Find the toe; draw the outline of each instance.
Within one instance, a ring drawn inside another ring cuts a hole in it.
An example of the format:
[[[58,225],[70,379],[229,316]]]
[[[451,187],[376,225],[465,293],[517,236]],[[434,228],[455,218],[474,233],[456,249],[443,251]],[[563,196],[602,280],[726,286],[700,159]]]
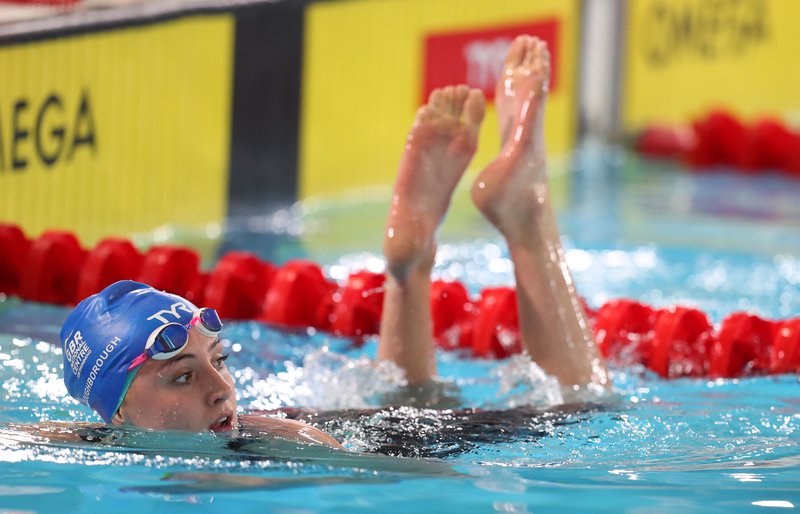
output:
[[[547,88],[547,82],[549,81],[550,71],[550,57],[546,42],[539,39],[535,39],[531,53],[531,62],[530,67],[539,77],[542,80],[545,91]]]
[[[538,39],[530,38],[527,43],[523,59],[522,65],[528,68],[532,67],[537,59],[538,55]]]
[[[429,121],[433,115],[434,109],[429,105],[423,105],[417,110],[415,118],[415,123],[423,123]]]
[[[521,35],[516,38],[512,43],[509,49],[504,62],[504,67],[505,69],[519,66],[523,61],[528,43],[529,36]]]
[[[432,91],[429,96],[428,105],[431,109],[435,111],[439,111],[443,109],[444,103],[443,94],[442,90],[437,88]]]
[[[542,40],[539,40],[539,44],[538,46],[540,55],[543,61],[547,62],[549,65],[550,59],[550,54],[548,46],[546,42]]]
[[[465,85],[460,85],[455,88],[454,95],[454,100],[455,116],[460,117],[463,111],[465,102],[469,93],[469,88]]]
[[[530,49],[530,58],[535,62],[549,63],[550,59],[547,43],[539,38],[533,38],[532,43]]]
[[[478,129],[485,115],[485,100],[482,91],[479,89],[473,89],[468,92],[466,100],[463,107],[465,121],[469,127],[474,130]]]
[[[443,112],[450,115],[455,115],[454,100],[454,90],[452,86],[448,86],[443,89],[444,108]]]

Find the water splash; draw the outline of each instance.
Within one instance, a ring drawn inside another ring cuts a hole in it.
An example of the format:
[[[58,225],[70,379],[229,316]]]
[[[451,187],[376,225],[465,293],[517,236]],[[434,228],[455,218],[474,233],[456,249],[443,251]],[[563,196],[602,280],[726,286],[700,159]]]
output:
[[[300,367],[288,361],[285,371],[270,375],[262,379],[256,378],[248,383],[241,395],[246,406],[257,409],[276,409],[282,407],[304,407],[322,410],[333,409],[374,407],[379,405],[383,396],[397,391],[407,384],[402,370],[389,361],[374,361],[365,357],[353,358],[332,351],[326,346],[305,356]]]
[[[526,354],[514,355],[505,362],[498,365],[491,373],[497,379],[499,387],[496,406],[500,408],[512,408],[523,406],[547,407],[564,403],[564,399],[561,386],[556,378],[548,375]]]

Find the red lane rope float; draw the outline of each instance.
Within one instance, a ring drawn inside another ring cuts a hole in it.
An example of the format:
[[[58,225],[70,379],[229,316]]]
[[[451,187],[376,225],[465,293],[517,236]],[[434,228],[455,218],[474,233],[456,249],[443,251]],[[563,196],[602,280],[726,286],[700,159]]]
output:
[[[309,261],[295,260],[288,262],[275,273],[272,283],[265,296],[262,309],[258,319],[269,323],[291,327],[313,327],[327,330],[330,326],[330,310],[334,305],[326,300],[337,289],[337,284],[325,278],[319,265]]]
[[[119,280],[131,277],[138,277],[142,263],[142,256],[130,241],[122,239],[107,239],[102,241],[92,250],[88,254],[80,272],[75,299],[85,298],[101,290],[106,286]]]
[[[685,126],[652,125],[646,128],[639,134],[634,146],[637,152],[650,157],[678,159],[692,169],[706,169],[717,166],[725,166],[751,173],[763,170],[778,170],[800,177],[800,133],[792,130],[780,121],[772,118],[763,118],[750,123],[743,122],[731,113],[724,110],[715,110]]]
[[[65,304],[72,302],[76,294],[79,274],[77,272],[82,267],[86,254],[73,234],[65,232],[47,231],[38,238],[32,241],[25,258],[25,265],[22,271],[19,295],[22,299],[44,303]]]
[[[379,330],[383,302],[385,275],[366,271],[360,271],[350,275],[345,283],[332,298],[333,304],[329,314],[330,324],[329,330],[335,334],[350,337],[358,337],[376,334]]]
[[[774,323],[743,312],[738,312],[730,315],[723,321],[722,326],[718,334],[716,344],[712,347],[709,374],[714,377],[733,377],[754,374],[765,374],[769,372],[772,349],[772,343],[775,327]]]
[[[154,246],[142,255],[127,239],[107,238],[87,253],[72,233],[49,231],[30,241],[17,226],[0,224],[0,293],[18,296],[29,301],[70,305],[121,279],[134,279],[183,296],[197,304],[216,308],[226,319],[255,319],[287,327],[312,327],[346,337],[361,338],[378,334],[383,300],[385,275],[366,271],[353,272],[342,285],[326,278],[318,264],[301,260],[290,261],[278,267],[244,251],[226,254],[209,273],[200,271],[197,251],[179,246]],[[665,378],[690,377],[737,377],[766,374],[800,372],[800,318],[772,321],[744,312],[731,313],[716,331],[705,313],[697,309],[680,306],[656,309],[632,299],[611,300],[594,311],[585,306],[602,356],[622,363],[643,365]],[[465,351],[479,357],[504,358],[521,350],[516,291],[508,287],[488,288],[472,299],[463,283],[435,279],[431,286],[430,303],[435,341],[442,349]]]
[[[674,378],[686,376],[701,377],[706,375],[709,367],[708,350],[713,341],[713,328],[705,313],[693,308],[675,306],[660,311],[657,315],[647,367],[664,377]]]
[[[439,280],[434,280],[431,285],[430,306],[433,323],[433,332],[437,345],[447,350],[462,349],[472,348],[472,329],[478,310],[478,306],[470,300],[468,291],[464,285],[458,282]]]
[[[222,257],[210,275],[204,291],[203,305],[213,308],[224,318],[243,319],[254,319],[260,315],[263,301],[277,271],[276,267],[270,263],[262,262],[253,255],[245,252],[231,252]]]
[[[483,289],[477,308],[477,315],[473,325],[472,334],[472,349],[475,355],[481,357],[494,356],[498,358],[504,358],[521,351],[516,293],[514,289],[505,287]]]
[[[204,279],[199,276],[199,266],[200,260],[197,252],[188,248],[167,245],[153,247],[145,254],[139,275],[138,280],[158,289],[168,291],[191,300],[202,297],[200,292]]]
[[[786,373],[796,371],[800,371],[800,318],[780,322],[776,328],[771,358],[770,372],[775,374],[780,373]]]
[[[633,300],[622,299],[610,301],[600,307],[595,318],[594,331],[601,354],[605,357],[619,356],[629,363],[646,364],[646,358],[650,351],[651,339],[650,334],[654,326],[657,314],[648,306]]]
[[[6,292],[6,294],[14,295],[18,294],[22,278],[25,261],[28,253],[28,249],[30,242],[19,227],[12,225],[0,225],[0,291]]]

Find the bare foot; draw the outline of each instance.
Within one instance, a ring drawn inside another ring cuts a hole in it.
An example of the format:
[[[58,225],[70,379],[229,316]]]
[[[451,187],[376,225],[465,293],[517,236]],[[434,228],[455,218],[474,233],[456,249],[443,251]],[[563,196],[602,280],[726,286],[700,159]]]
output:
[[[428,103],[419,109],[407,140],[405,150],[401,160],[387,223],[384,251],[390,273],[401,281],[412,268],[420,264],[432,264],[436,249],[434,239],[435,233],[448,208],[453,191],[475,152],[479,128],[485,113],[485,101],[480,90],[471,90],[465,85],[434,90],[431,94]]]
[[[610,383],[596,347],[565,258],[551,204],[547,178],[544,133],[544,111],[550,71],[549,56],[545,43],[529,36],[521,36],[514,41],[506,58],[504,74],[497,85],[497,107],[504,145],[498,157],[484,169],[473,184],[472,197],[477,207],[505,236],[514,265],[521,334],[524,347],[532,358],[548,373],[557,377],[563,386],[583,386],[589,384],[605,387]]]
[[[480,211],[512,242],[519,240],[520,236],[530,231],[531,224],[542,212],[549,199],[543,126],[545,103],[550,73],[550,59],[546,44],[537,38],[529,36],[518,36],[512,44],[505,61],[503,74],[498,82],[496,90],[496,103],[503,146],[499,155],[475,180],[472,190],[472,199]]]

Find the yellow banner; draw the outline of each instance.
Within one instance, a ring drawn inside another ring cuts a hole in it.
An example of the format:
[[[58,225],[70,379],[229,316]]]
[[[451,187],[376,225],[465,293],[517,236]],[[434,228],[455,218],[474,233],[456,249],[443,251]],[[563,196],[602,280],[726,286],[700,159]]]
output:
[[[529,30],[550,40],[558,82],[551,90],[547,103],[546,135],[550,152],[556,155],[565,153],[573,147],[575,135],[578,2],[558,0],[507,0],[499,3],[482,0],[350,0],[337,2],[321,2],[309,6],[306,13],[300,147],[300,197],[336,192],[355,187],[393,182],[407,132],[427,89],[447,83],[467,83],[490,91],[512,34]],[[473,166],[476,170],[494,157],[499,148],[499,138],[494,110],[490,103]]]
[[[800,72],[797,63],[800,47],[797,22],[800,18],[800,3],[796,0],[635,0],[627,3],[629,9],[624,88],[622,94],[623,122],[627,130],[635,130],[650,122],[685,122],[716,107],[725,107],[744,117],[768,114],[796,117],[800,112]]]
[[[148,230],[163,224],[193,225],[224,221],[226,213],[234,18],[229,14],[197,16],[153,24],[0,47],[0,68],[3,78],[0,90],[0,221],[20,224],[30,237],[50,228],[74,230],[87,246],[102,237]]]

